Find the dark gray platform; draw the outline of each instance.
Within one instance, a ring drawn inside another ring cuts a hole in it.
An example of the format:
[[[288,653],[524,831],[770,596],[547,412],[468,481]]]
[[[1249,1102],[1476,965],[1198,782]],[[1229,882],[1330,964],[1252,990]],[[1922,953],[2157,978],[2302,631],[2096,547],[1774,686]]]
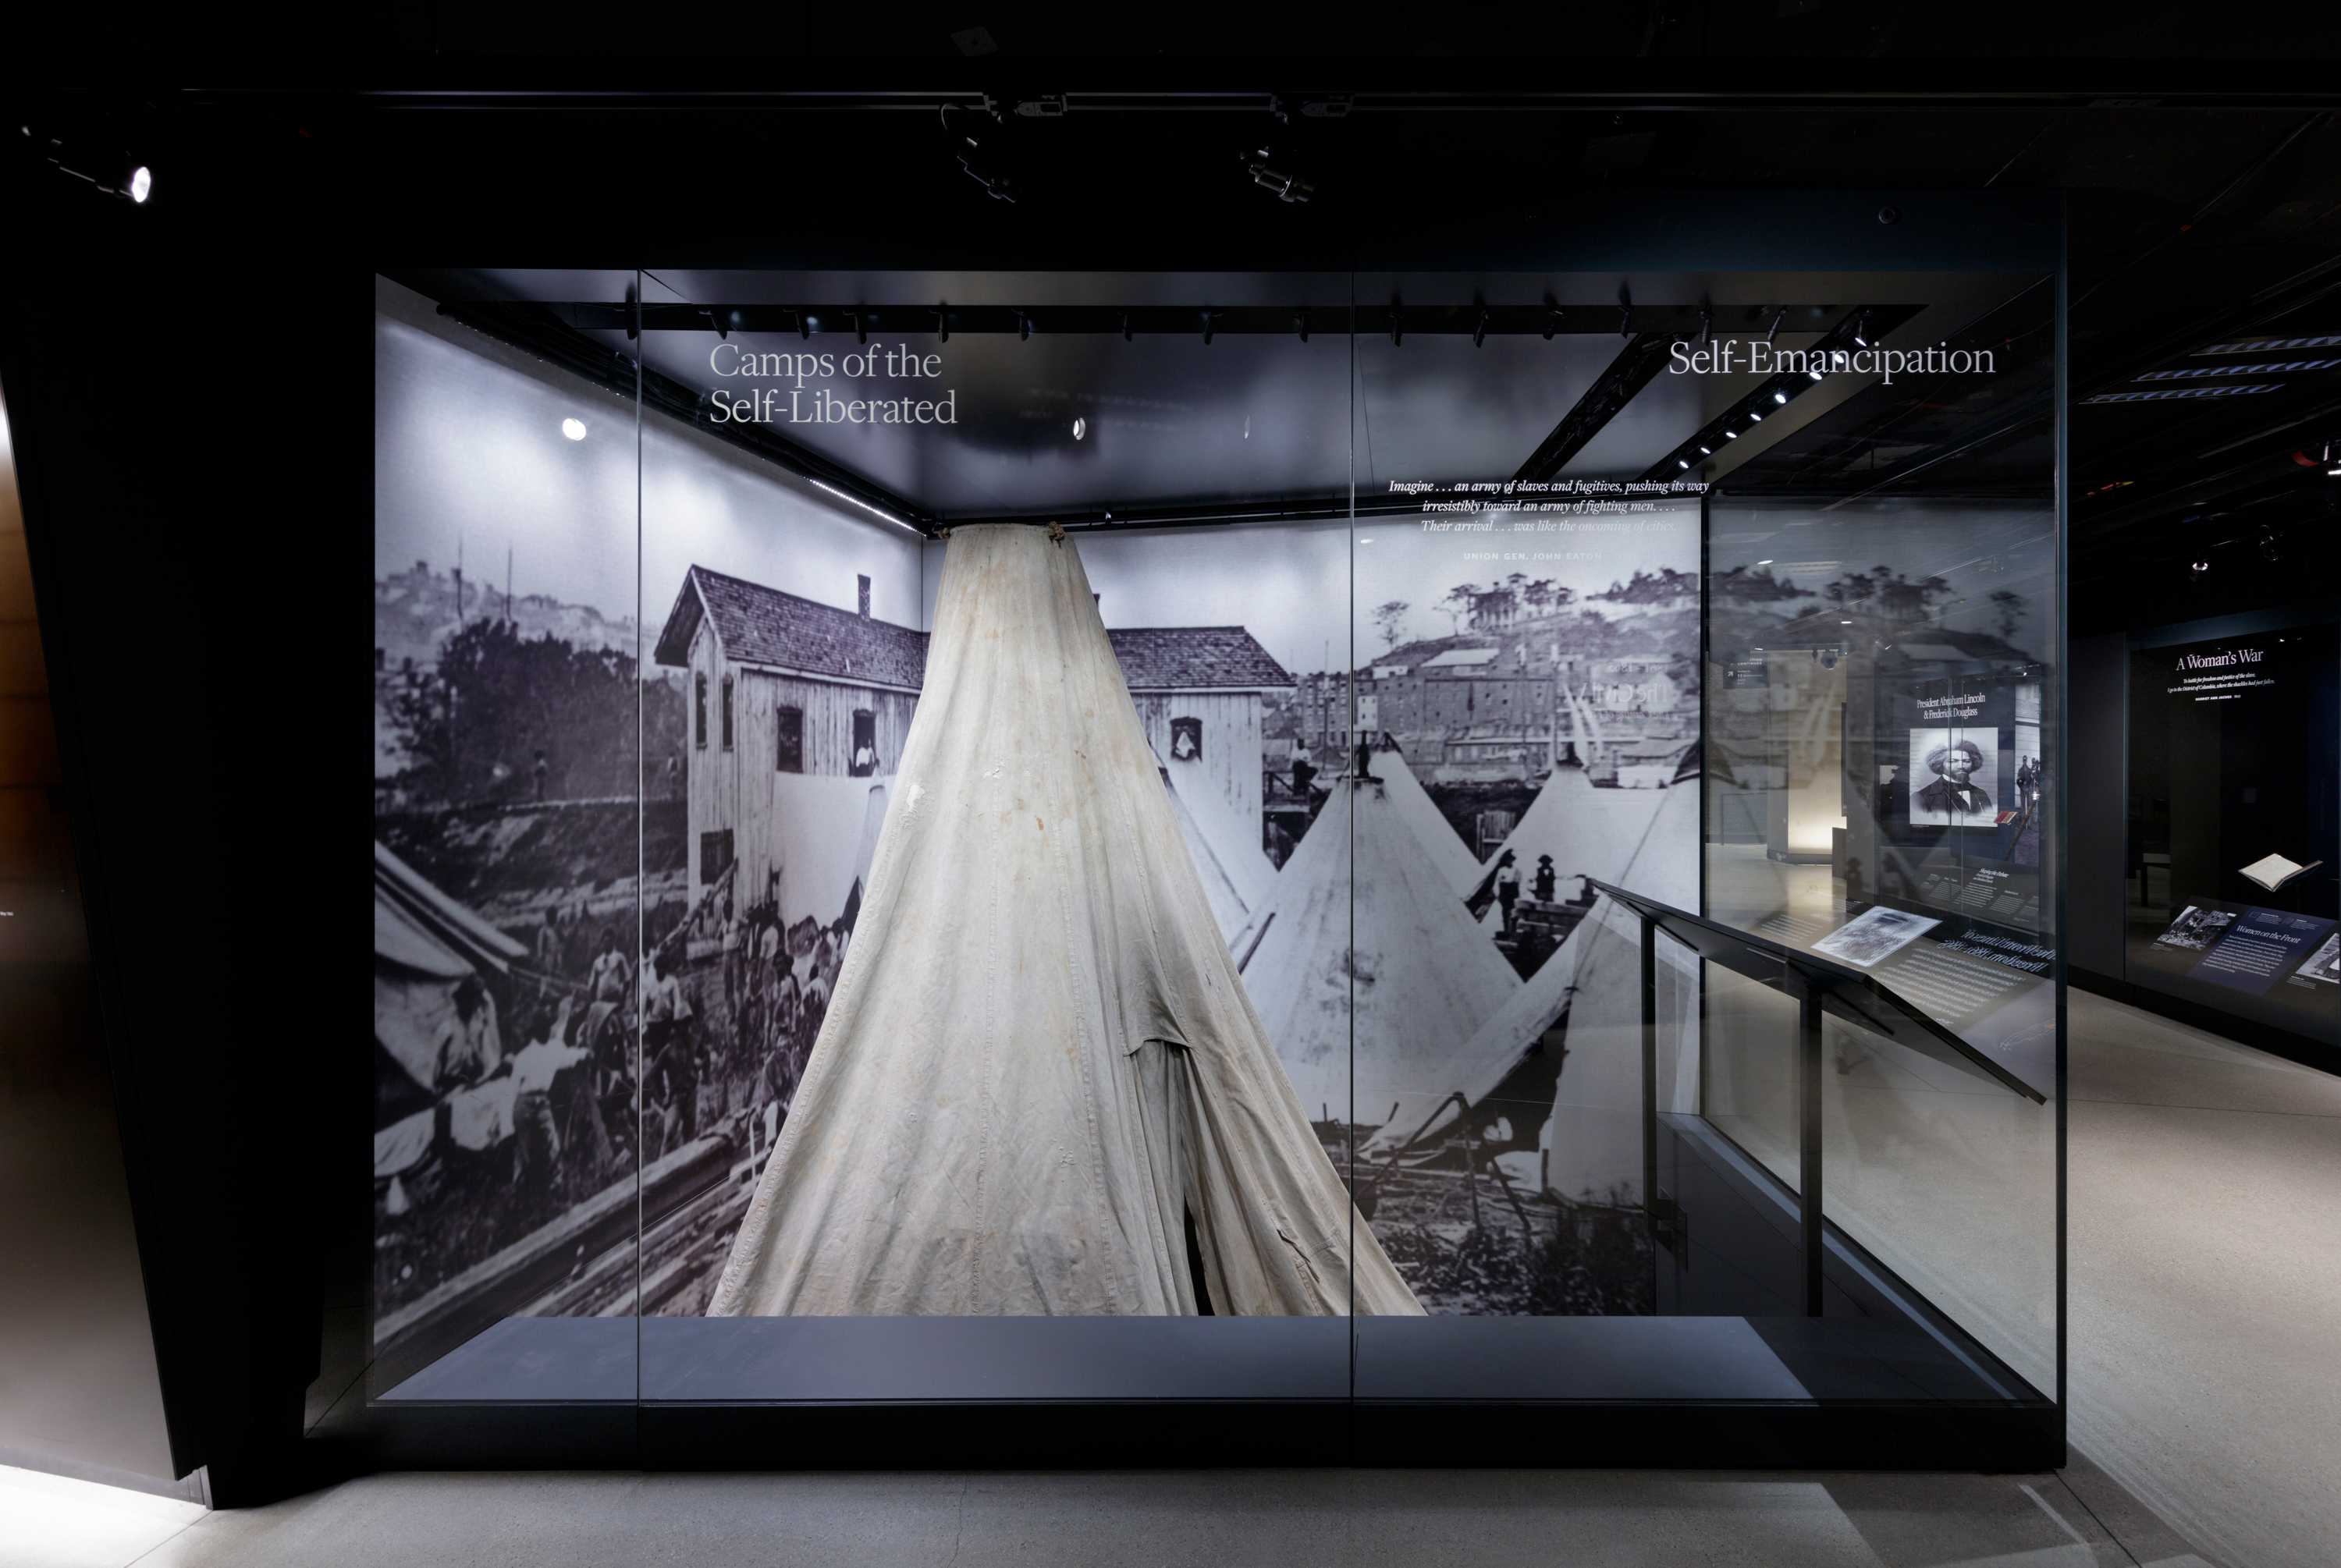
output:
[[[1391,1401],[1756,1402],[1992,1400],[2007,1396],[1943,1345],[1914,1327],[1868,1319],[1669,1317],[1329,1319],[1125,1318],[508,1318],[381,1396],[385,1402],[740,1403],[1165,1401]]]

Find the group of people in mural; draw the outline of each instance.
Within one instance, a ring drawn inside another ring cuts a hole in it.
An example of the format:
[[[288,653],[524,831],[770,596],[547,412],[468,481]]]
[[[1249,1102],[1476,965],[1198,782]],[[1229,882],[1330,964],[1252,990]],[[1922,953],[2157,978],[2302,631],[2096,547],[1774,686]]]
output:
[[[651,1165],[743,1109],[751,1147],[768,1148],[786,1112],[823,1018],[852,928],[852,908],[825,928],[807,917],[790,928],[782,924],[776,870],[763,898],[752,905],[736,901],[727,880],[652,939],[639,971],[613,924],[601,927],[588,958],[577,960],[558,911],[548,913],[533,947],[533,970],[515,990],[523,1046],[508,1057],[519,1079],[510,1110],[513,1184],[523,1195],[575,1201],[639,1165]],[[452,1092],[493,1077],[507,1057],[483,1033],[459,1024],[442,1054],[440,1089]],[[459,991],[458,1015],[495,1027],[483,996],[466,1012]]]

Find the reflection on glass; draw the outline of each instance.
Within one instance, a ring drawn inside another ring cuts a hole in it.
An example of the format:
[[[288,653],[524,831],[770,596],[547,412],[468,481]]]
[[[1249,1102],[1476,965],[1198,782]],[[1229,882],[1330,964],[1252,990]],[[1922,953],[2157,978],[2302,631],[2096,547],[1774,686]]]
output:
[[[1818,1141],[1828,1222],[2038,1387],[2053,1385],[2055,1367],[2055,956],[2056,515],[2049,506],[1914,496],[1861,501],[1756,496],[1711,500],[1708,744],[1712,757],[1707,829],[1707,915],[1828,967],[1830,1000],[1818,1041]],[[1708,1120],[1787,1186],[1804,1170],[1794,1001],[1735,980],[1724,1008],[1711,987]],[[1726,1030],[1753,1008],[1778,1015],[1725,1047]]]
[[[682,691],[641,662],[632,367],[614,362],[593,379],[547,363],[502,325],[576,291],[623,299],[633,276],[517,273],[454,286],[378,280],[375,306],[374,1028],[372,1386],[379,1398],[630,1400],[633,1396],[638,1193],[703,1176],[707,1167],[656,1120],[638,1120],[637,993],[662,995],[636,976],[643,900],[637,845],[674,836],[677,804],[640,798],[641,735],[667,753],[684,722]]]

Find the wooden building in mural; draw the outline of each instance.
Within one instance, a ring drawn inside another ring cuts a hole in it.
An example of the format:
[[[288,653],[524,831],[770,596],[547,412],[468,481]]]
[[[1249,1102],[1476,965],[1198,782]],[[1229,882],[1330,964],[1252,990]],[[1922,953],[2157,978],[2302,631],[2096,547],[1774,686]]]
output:
[[[692,892],[715,882],[736,858],[742,896],[760,894],[775,858],[786,861],[777,801],[787,776],[891,777],[902,752],[923,673],[927,640],[923,633],[870,617],[868,579],[862,580],[859,614],[693,566],[655,646],[659,664],[686,670],[685,777]]]
[[[859,614],[693,565],[658,640],[657,662],[685,671],[688,735],[685,754],[690,886],[694,893],[719,879],[736,859],[742,896],[760,897],[769,869],[792,858],[783,835],[805,833],[809,824],[782,822],[782,799],[805,798],[778,781],[792,774],[888,779],[899,764],[922,680],[928,638],[923,632],[872,618],[868,580],[861,582]],[[1183,791],[1208,785],[1220,797],[1256,850],[1262,842],[1263,698],[1291,687],[1293,679],[1241,626],[1118,629],[1109,634],[1149,739]],[[859,818],[811,830],[853,833]]]
[[[1290,689],[1294,680],[1244,627],[1110,628],[1108,633],[1146,733],[1158,757],[1181,772],[1200,770],[1250,832],[1254,848],[1261,844],[1264,744],[1262,710],[1265,695]]]

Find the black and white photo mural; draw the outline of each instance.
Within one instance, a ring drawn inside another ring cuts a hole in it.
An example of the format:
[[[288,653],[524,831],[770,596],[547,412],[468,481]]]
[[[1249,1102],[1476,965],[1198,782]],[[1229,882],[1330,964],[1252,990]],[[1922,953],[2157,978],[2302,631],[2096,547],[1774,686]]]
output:
[[[947,928],[975,919],[949,878],[908,879],[890,922],[862,917],[892,815],[917,809],[923,783],[902,772],[921,715],[947,541],[927,539],[657,411],[633,405],[382,283],[376,314],[374,1347],[391,1373],[426,1365],[502,1319],[707,1314],[830,1018],[852,952],[900,938],[905,918]],[[1699,536],[1696,502],[1666,501],[1518,529],[1508,511],[1460,531],[1417,515],[1068,533],[1213,930],[1312,1133],[1412,1300],[1431,1313],[1597,1314],[1653,1311],[1639,1146],[1639,1007],[1631,928],[1597,881],[1696,908],[1699,859]],[[1243,416],[1238,445],[1279,433],[1266,412]]]
[[[668,419],[637,420],[631,403],[436,313],[428,301],[383,282],[376,312],[374,1340],[387,1367],[414,1366],[501,1317],[699,1312],[745,1202],[742,1181],[776,1135],[847,948],[921,673],[920,541],[909,531],[849,516],[806,483]]]

